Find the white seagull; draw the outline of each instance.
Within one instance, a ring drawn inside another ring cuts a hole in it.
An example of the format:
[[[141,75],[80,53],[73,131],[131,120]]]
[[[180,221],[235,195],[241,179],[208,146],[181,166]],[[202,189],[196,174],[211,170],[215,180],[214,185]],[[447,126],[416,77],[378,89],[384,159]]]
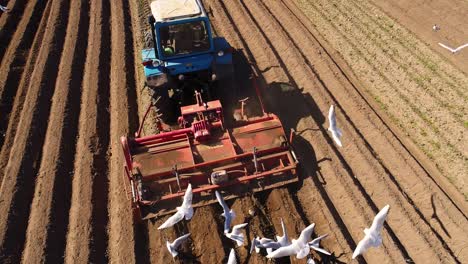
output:
[[[266,245],[270,243],[274,243],[276,242],[272,239],[266,238],[261,238],[257,236],[257,237],[252,239],[250,251],[251,254],[255,248],[256,253],[258,253],[260,252],[260,248],[267,248],[263,245]]]
[[[468,47],[468,43],[465,44],[456,48],[453,48],[441,43],[437,43],[444,48],[448,49],[450,51],[454,54],[461,50],[462,49],[466,47]]]
[[[331,105],[329,111],[328,117],[329,121],[329,126],[328,131],[330,131],[334,140],[338,146],[342,147],[342,144],[340,139],[342,135],[342,134],[341,130],[337,127],[336,117],[335,112],[334,105]]]
[[[0,5],[0,10],[4,12],[9,12],[9,8],[8,8],[5,6]]]
[[[308,241],[311,237],[315,224],[313,223],[304,229],[297,240],[293,239],[291,244],[289,246],[281,247],[266,256],[268,258],[278,258],[287,256],[296,255],[296,258],[300,259],[304,258],[309,254],[310,250],[308,243]]]
[[[314,250],[322,253],[327,255],[331,255],[332,254],[322,248],[321,249],[319,244],[322,239],[328,236],[328,234],[327,234],[320,236],[314,239],[310,242],[308,244],[310,248],[314,249]]]
[[[188,233],[176,239],[171,243],[168,241],[166,241],[166,245],[168,250],[174,258],[178,255],[177,249],[190,235],[190,233]]]
[[[236,256],[235,254],[235,250],[233,249],[231,249],[227,263],[228,264],[237,264]]]
[[[282,228],[283,236],[276,236],[276,240],[278,241],[273,241],[273,240],[268,242],[266,241],[262,243],[261,242],[261,246],[267,249],[267,253],[269,254],[273,251],[281,247],[289,246],[291,243],[288,236],[287,231],[282,218],[281,219],[281,224]]]
[[[224,228],[224,233],[229,233],[230,228],[232,220],[234,219],[236,215],[235,214],[233,210],[230,210],[230,209],[219,192],[215,190],[215,194],[217,199],[219,203],[222,207],[224,212],[223,211],[222,215],[225,219]]]
[[[352,256],[352,259],[356,258],[357,256],[362,254],[366,251],[371,247],[377,247],[382,244],[381,231],[383,224],[386,219],[389,209],[389,205],[386,205],[375,217],[370,228],[365,228],[364,231],[365,235],[363,239],[359,242]]]
[[[186,221],[191,219],[193,215],[192,198],[193,197],[192,188],[191,184],[189,184],[183,198],[183,202],[181,206],[176,208],[177,212],[166,220],[159,228],[158,226],[158,230],[166,228],[173,226],[177,223],[179,222],[185,217]]]
[[[241,233],[241,229],[245,227],[248,223],[242,223],[244,224],[239,224],[234,226],[231,233],[225,233],[225,236],[231,239],[232,240],[236,241],[238,246],[242,246],[244,242],[244,234]]]

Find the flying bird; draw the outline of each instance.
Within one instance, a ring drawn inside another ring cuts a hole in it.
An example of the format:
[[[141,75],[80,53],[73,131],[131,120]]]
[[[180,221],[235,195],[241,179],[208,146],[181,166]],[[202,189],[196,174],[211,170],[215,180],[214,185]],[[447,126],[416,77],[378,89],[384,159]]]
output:
[[[192,198],[193,197],[192,188],[191,184],[189,184],[183,198],[183,202],[181,206],[176,208],[177,209],[176,213],[167,219],[158,229],[159,230],[173,226],[177,223],[179,222],[185,217],[186,221],[191,219],[193,215]]]
[[[269,241],[263,241],[265,242],[261,243],[261,247],[262,247],[267,249],[267,253],[269,254],[275,250],[281,247],[289,246],[291,243],[288,236],[287,231],[282,218],[281,219],[281,224],[282,228],[283,236],[276,236],[276,241],[273,240]]]
[[[168,241],[166,241],[166,245],[168,250],[174,258],[178,255],[177,249],[190,235],[190,233],[188,233],[176,239],[171,243]]]
[[[231,233],[225,233],[225,236],[231,239],[232,240],[236,241],[238,246],[242,246],[244,242],[244,234],[241,233],[241,229],[245,227],[248,223],[242,223],[244,224],[239,224],[234,226]]]
[[[236,256],[235,254],[235,250],[233,249],[231,249],[228,260],[227,264],[237,264]]]
[[[222,216],[225,218],[224,229],[224,233],[229,233],[230,228],[232,220],[234,219],[236,215],[235,214],[233,210],[230,210],[230,209],[219,192],[215,190],[215,194],[218,201],[221,206],[222,206],[223,210]]]
[[[252,253],[255,248],[256,253],[258,253],[260,252],[260,248],[267,248],[263,245],[269,245],[267,244],[276,242],[272,239],[266,238],[255,237],[257,238],[253,238],[251,244],[250,253]]]
[[[370,228],[365,228],[364,231],[365,235],[363,239],[359,242],[352,256],[353,259],[367,251],[371,247],[377,247],[382,244],[381,231],[383,224],[386,219],[389,209],[389,205],[386,205],[375,217]]]
[[[434,24],[432,28],[434,32],[435,30],[436,32],[440,30],[440,26],[436,24]]]
[[[468,43],[465,44],[456,48],[453,48],[441,43],[437,43],[444,48],[445,48],[452,52],[452,54],[454,54],[461,50],[462,49],[466,47],[468,47]]]
[[[8,8],[5,6],[0,5],[0,10],[7,13],[8,11],[9,13],[9,8]]]
[[[328,129],[332,134],[332,137],[338,146],[342,147],[341,139],[342,133],[340,129],[337,126],[335,111],[334,105],[331,105],[329,111],[328,117],[329,121],[329,125],[330,125]]]
[[[278,249],[270,253],[265,257],[270,258],[278,258],[288,256],[296,255],[296,258],[301,259],[306,257],[310,253],[310,248],[308,244],[308,240],[310,239],[315,226],[313,222],[312,224],[305,228],[301,233],[297,240],[293,239],[291,244],[287,246],[278,248]]]
[[[322,253],[327,255],[331,255],[332,254],[322,248],[321,249],[319,244],[322,239],[328,236],[328,234],[327,234],[320,236],[314,239],[310,242],[308,244],[310,248],[314,249],[314,250]]]

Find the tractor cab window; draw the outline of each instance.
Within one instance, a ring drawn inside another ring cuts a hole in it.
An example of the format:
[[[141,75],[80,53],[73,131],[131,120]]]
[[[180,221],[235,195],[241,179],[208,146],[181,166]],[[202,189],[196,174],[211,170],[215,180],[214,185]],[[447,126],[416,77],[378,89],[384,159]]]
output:
[[[210,44],[205,24],[206,23],[202,21],[189,22],[191,23],[178,24],[160,27],[159,31],[160,39],[160,43],[164,56],[167,57],[206,51],[210,49]]]

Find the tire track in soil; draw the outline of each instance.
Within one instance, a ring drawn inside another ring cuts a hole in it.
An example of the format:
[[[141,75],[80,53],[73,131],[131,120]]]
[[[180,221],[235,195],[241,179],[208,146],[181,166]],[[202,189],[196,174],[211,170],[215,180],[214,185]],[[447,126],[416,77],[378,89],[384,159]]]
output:
[[[321,193],[322,197],[317,197],[318,194],[308,192],[307,199],[293,201],[299,212],[300,208],[310,208],[317,207],[313,214],[310,213],[311,209],[301,213],[304,223],[309,224],[307,219],[313,219],[316,223],[317,229],[332,235],[324,242],[332,252],[346,252],[351,250],[350,246],[343,245],[342,241],[346,241],[351,247],[356,247],[350,235],[336,210],[328,211],[322,209],[327,207],[325,204],[332,208],[330,200],[323,191]],[[266,82],[264,78],[277,78],[274,72],[277,67],[276,64],[269,65],[265,65],[265,61],[260,60],[257,62],[237,26],[223,2],[209,1],[207,5],[212,16],[212,23],[214,23],[217,30],[221,31],[223,36],[227,37],[232,45],[243,50],[248,58],[248,61],[253,62],[254,67],[256,67],[257,72],[262,72],[264,76],[260,75],[258,80],[262,82],[262,86],[266,86]],[[266,92],[267,105],[275,105],[271,98],[270,94]],[[309,202],[309,198],[313,198],[317,203],[321,203],[322,206],[317,206],[313,203]],[[330,259],[336,261],[336,258],[341,257],[343,253],[339,253],[338,257],[334,254]],[[303,187],[313,188],[306,180]],[[339,248],[337,248],[337,243],[329,242],[337,237]],[[260,55],[256,53],[261,58],[265,57],[272,58],[272,55]],[[336,230],[341,230],[345,233],[345,237],[341,232],[336,232]],[[255,45],[250,48],[254,49],[261,45]],[[308,164],[315,164],[315,160],[310,163],[306,163],[309,168]],[[309,149],[306,154],[313,153]],[[317,217],[317,210],[321,217]],[[292,192],[291,195],[294,199],[295,196]],[[305,207],[300,205],[308,205]],[[258,69],[263,67],[263,70]],[[270,235],[273,236],[273,231]]]
[[[8,163],[9,157],[13,144],[24,103],[34,69],[42,43],[51,8],[51,2],[48,2],[39,24],[39,29],[33,37],[33,41],[31,51],[23,55],[26,57],[25,70],[19,73],[19,84],[14,97],[12,108],[8,116],[4,117],[9,119],[5,122],[5,128],[3,128],[3,124],[0,124],[1,129],[0,131],[0,135],[2,142],[0,154],[0,188],[3,183],[4,169]],[[8,108],[7,104],[4,108]]]
[[[26,7],[25,14],[19,19],[18,17],[18,24],[15,33],[11,32],[12,40],[4,52],[6,56],[1,62],[0,67],[0,113],[2,113],[0,116],[0,148],[3,146],[5,134],[8,126],[8,121],[17,92],[23,71],[39,26],[47,1],[33,1]],[[7,44],[3,43],[3,39],[0,37],[2,39],[2,46]]]
[[[99,263],[104,263],[108,262],[107,250],[108,244],[107,226],[108,222],[108,156],[110,121],[109,107],[110,87],[110,61],[111,57],[110,10],[109,2],[90,1],[90,28],[88,36],[88,44],[85,67],[82,99],[80,108],[79,129],[72,187],[72,195],[65,255],[65,263],[86,263],[90,262]]]
[[[17,27],[21,20],[24,15],[25,9],[28,2],[27,0],[12,0],[14,1],[9,1],[8,5],[11,10],[8,14],[3,14],[0,18],[0,39],[2,40],[0,43],[0,60],[1,62],[5,54],[7,48],[10,44],[13,35],[17,29]],[[6,5],[5,2],[1,4]]]
[[[295,70],[296,70],[296,75],[302,76],[311,75],[311,73],[303,72],[306,74],[301,74],[299,69],[307,68],[307,65],[303,63],[305,67],[301,66],[301,60],[303,59],[307,62],[306,58],[299,47],[292,41],[293,39],[289,34],[279,23],[278,20],[269,19],[274,17],[270,15],[266,15],[266,17],[259,15],[255,17],[260,25],[259,28],[265,29],[265,34],[269,34],[267,24],[272,26],[271,28],[275,26],[279,28],[283,29],[284,34],[278,34],[276,29],[274,34],[269,35],[271,40],[271,36],[275,35],[275,40],[283,40],[284,44],[291,42],[287,45],[293,44],[294,48],[302,55],[286,52],[286,56],[285,65],[293,65],[295,66],[290,66],[289,71],[294,73]],[[351,175],[357,175],[364,174],[368,170],[378,172],[376,169],[377,164],[372,164],[376,162],[369,160],[372,159],[372,154],[368,155],[358,148],[354,151],[351,151],[351,153],[359,153],[361,154],[354,157],[346,157],[346,153],[348,153],[348,151],[344,153],[344,156],[339,158],[342,164],[343,162],[344,168],[348,167],[348,169],[351,173]],[[362,194],[364,195],[365,199],[371,202],[371,206],[375,208],[374,210],[379,210],[374,206],[372,201],[374,200],[378,201],[379,197],[374,196],[374,199],[371,199],[366,190],[366,184],[370,185],[372,190],[372,186],[377,187],[382,186],[377,183],[378,185],[372,184],[372,178],[367,178],[367,181],[362,182],[354,180],[354,182]],[[259,3],[259,1],[255,1],[259,5],[252,4],[252,2],[249,2],[252,13],[259,14],[263,13],[267,14],[268,10],[263,7]],[[431,247],[438,245],[434,240],[433,237],[423,236],[423,240],[432,245]],[[411,217],[414,228],[418,229],[419,225],[419,221],[417,214]],[[280,45],[282,44],[278,41],[272,43],[279,50],[284,50],[285,45]],[[315,86],[317,87],[323,86],[323,88],[327,89],[326,85],[325,85],[318,75],[317,78],[320,83],[316,83]],[[327,98],[327,94],[322,93],[313,93],[318,95],[318,98]],[[321,105],[321,109],[326,109],[327,105],[319,101],[316,102]],[[415,231],[414,235],[421,233],[427,233],[425,232],[420,232],[425,229],[419,229],[421,230]],[[398,190],[391,195],[390,196],[394,197],[399,195]],[[347,163],[354,164],[360,164],[359,168],[356,166],[352,167]],[[404,209],[402,214],[410,216],[408,210],[405,213]],[[383,188],[380,193],[384,194],[387,188]],[[386,183],[387,187],[392,187],[391,183]],[[356,138],[353,142],[358,142],[360,138]],[[331,94],[330,94],[332,101],[336,101]],[[298,60],[292,60],[296,55]],[[307,87],[305,82],[303,82],[304,87]],[[345,135],[347,129],[344,127]],[[392,210],[397,210],[394,206]],[[401,236],[404,236],[405,234],[400,233]],[[430,252],[429,248],[425,249]],[[312,73],[314,71],[311,66]],[[368,167],[361,168],[366,165]],[[401,204],[400,200],[397,204]],[[297,69],[294,69],[293,67],[299,68]],[[339,109],[340,107],[339,103],[338,105]],[[325,113],[325,110],[321,111]],[[450,254],[450,249],[448,249],[448,250]],[[384,195],[387,197],[389,195]],[[290,39],[291,41],[286,40]],[[300,80],[297,82],[300,83]],[[410,236],[414,238],[414,236]],[[394,235],[394,239],[396,238]],[[423,241],[420,243],[424,243]]]
[[[379,181],[387,182],[387,186],[394,186],[395,194],[401,193],[400,201],[406,200],[408,207],[414,208],[416,214],[430,230],[441,243],[442,245],[452,257],[455,257],[454,250],[450,249],[446,243],[451,243],[456,244],[457,236],[459,241],[463,241],[463,235],[459,235],[467,232],[462,229],[464,225],[456,222],[464,222],[463,217],[450,199],[444,199],[444,201],[450,209],[452,215],[459,219],[456,221],[452,219],[445,219],[445,227],[453,232],[455,237],[445,236],[440,235],[444,233],[443,226],[439,227],[438,223],[434,221],[430,222],[434,215],[435,208],[431,207],[430,201],[433,194],[427,192],[427,187],[437,192],[443,192],[438,197],[445,197],[444,190],[437,186],[432,186],[423,180],[428,178],[427,172],[414,161],[412,156],[404,150],[404,146],[400,146],[401,142],[397,142],[398,146],[395,146],[393,135],[385,129],[381,131],[381,135],[390,135],[385,137],[386,141],[390,142],[395,154],[389,156],[388,145],[383,148],[378,143],[370,144],[377,137],[368,131],[363,131],[363,133],[367,133],[372,135],[364,136],[359,131],[358,135],[362,137],[364,141],[362,145],[367,147],[371,153],[375,153],[378,163],[384,170],[384,174],[387,174],[390,181],[384,178]],[[345,105],[353,95],[347,94],[343,95],[342,101]],[[381,121],[377,115],[373,123],[380,123]],[[340,89],[333,94],[341,95],[344,94]],[[386,156],[385,163],[377,157]],[[407,193],[404,189],[405,184],[409,186]],[[353,102],[363,101],[363,99],[359,98]],[[406,160],[401,157],[410,155]],[[400,169],[402,163],[407,165]],[[360,127],[369,127],[365,124]],[[374,125],[375,130],[380,130]],[[331,85],[332,88],[338,85]],[[374,145],[378,149],[373,149]],[[303,45],[302,49],[306,50]],[[412,211],[410,208],[406,210]],[[383,123],[382,126],[387,126]]]
[[[56,68],[61,58],[62,48],[60,44],[64,41],[68,15],[69,2],[65,1],[53,1],[51,9],[51,14],[48,21],[41,46],[24,103],[29,107],[23,108],[18,126],[18,132],[15,137],[14,144],[11,150],[10,157],[5,171],[5,175],[0,191],[2,195],[2,203],[0,203],[0,260],[5,263],[19,263],[24,244],[27,224],[38,166],[42,153],[42,148],[46,131],[46,121],[50,112],[50,101],[54,92],[54,85],[57,78]]]
[[[111,61],[111,92],[110,96],[111,122],[110,130],[111,146],[109,150],[111,154],[109,192],[110,196],[109,203],[109,258],[111,262],[128,263],[135,263],[136,259],[134,248],[135,241],[133,224],[133,217],[130,204],[124,192],[123,171],[123,158],[120,140],[120,136],[129,134],[137,129],[138,118],[135,85],[134,43],[129,4],[127,1],[118,0],[116,1],[111,1],[111,48],[112,52]]]
[[[26,244],[22,259],[22,263],[62,263],[65,249],[71,193],[71,187],[77,132],[82,81],[85,61],[81,59],[86,56],[87,35],[89,24],[87,17],[88,10],[87,1],[73,0],[70,7],[70,14],[62,59],[59,65],[58,77],[52,102],[50,119],[48,123],[46,138],[44,143],[43,154],[35,189],[26,237]],[[77,48],[79,44],[81,48]]]

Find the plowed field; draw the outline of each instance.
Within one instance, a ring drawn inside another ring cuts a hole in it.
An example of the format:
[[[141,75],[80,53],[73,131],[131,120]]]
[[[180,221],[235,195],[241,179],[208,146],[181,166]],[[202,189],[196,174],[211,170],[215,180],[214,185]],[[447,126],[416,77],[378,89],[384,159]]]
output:
[[[407,18],[403,1],[387,12],[380,11],[387,6],[383,1],[224,0],[203,0],[216,34],[225,37],[236,50],[234,57],[237,85],[241,95],[253,92],[249,79],[251,68],[259,75],[260,88],[267,110],[279,116],[286,130],[295,129],[296,133],[292,144],[301,162],[301,183],[228,201],[238,216],[233,223],[249,222],[246,241],[256,236],[272,237],[281,230],[280,217],[284,220],[291,238],[295,238],[306,225],[316,222],[315,235],[330,234],[321,245],[333,254],[329,257],[312,252],[313,259],[336,263],[351,262],[352,252],[376,213],[386,204],[390,204],[390,212],[383,230],[383,245],[356,259],[361,263],[468,263],[468,207],[466,202],[467,130],[466,64],[458,62],[466,53],[451,57],[433,45],[427,46],[426,28]],[[134,225],[123,185],[123,161],[119,137],[135,133],[150,100],[149,90],[142,89],[144,80],[140,63],[140,51],[143,45],[142,23],[148,10],[147,1],[9,0],[10,14],[0,13],[0,263],[224,263],[234,243],[222,235],[223,223],[220,206],[214,205],[196,209],[192,220],[163,231],[156,230],[166,217]],[[336,147],[328,132],[327,110],[331,104],[336,106],[338,124],[343,130],[343,148]],[[181,256],[174,260],[166,248],[166,241],[189,231],[192,237],[182,249]],[[249,255],[250,243],[235,249],[240,263],[268,263],[267,259],[259,254]],[[463,13],[433,2],[444,13],[455,12],[446,25],[458,25],[453,17],[463,17]],[[277,263],[306,263],[292,257],[281,259]],[[145,129],[146,135],[154,130],[150,124]],[[444,32],[440,39],[453,40]],[[249,208],[255,210],[255,217],[248,214]]]

